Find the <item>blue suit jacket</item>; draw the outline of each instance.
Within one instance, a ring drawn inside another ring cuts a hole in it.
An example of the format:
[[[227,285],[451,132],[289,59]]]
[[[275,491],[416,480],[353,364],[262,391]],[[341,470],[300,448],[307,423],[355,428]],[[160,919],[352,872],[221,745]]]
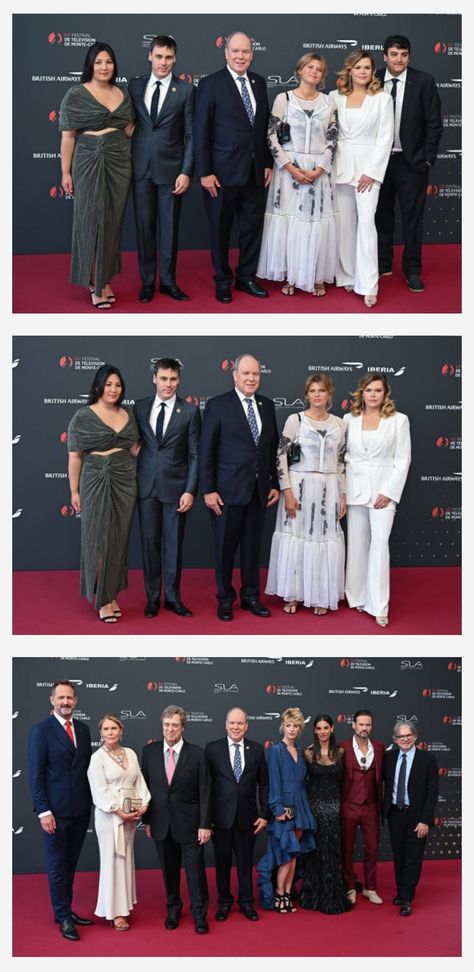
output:
[[[133,103],[136,117],[136,124],[132,138],[132,153],[133,175],[134,180],[143,179],[148,173],[155,184],[173,184],[180,173],[191,177],[193,172],[193,113],[194,89],[192,85],[173,75],[165,98],[156,122],[152,123],[150,115],[144,103],[144,95],[150,74],[131,79],[129,86],[129,93]]]
[[[205,750],[210,769],[211,782],[212,821],[215,828],[227,830],[235,826],[239,829],[253,830],[253,826],[258,816],[268,820],[270,816],[268,805],[268,774],[263,745],[244,738],[245,765],[241,778],[237,784],[230,760],[227,737],[221,739],[208,743]]]
[[[250,123],[240,94],[229,71],[226,67],[220,71],[203,78],[196,89],[194,129],[194,138],[196,173],[198,177],[215,174],[222,186],[245,186],[253,167],[257,185],[264,185],[264,168],[273,166],[273,159],[267,143],[267,128],[269,116],[269,109],[265,79],[259,75],[248,71],[248,76],[256,103],[254,125]]]
[[[250,501],[257,483],[260,502],[265,507],[270,489],[279,489],[276,467],[276,453],[279,439],[273,402],[256,392],[255,398],[263,426],[257,447],[254,442],[244,410],[236,391],[232,391],[208,400],[204,411],[200,450],[199,473],[200,487],[204,495],[217,490],[226,505],[247,505]]]
[[[79,720],[74,720],[77,748],[70,740],[65,730],[54,715],[33,726],[30,734],[28,752],[29,778],[35,813],[39,814],[49,810],[56,816],[65,817],[81,816],[91,810],[92,799],[87,774],[91,753],[91,742],[89,728]]]
[[[139,498],[144,499],[155,494],[161,502],[177,503],[183,492],[197,493],[198,485],[198,452],[201,423],[200,412],[198,408],[178,397],[162,440],[159,445],[148,421],[155,397],[155,396],[135,402],[134,412],[140,432],[141,446],[137,464]]]

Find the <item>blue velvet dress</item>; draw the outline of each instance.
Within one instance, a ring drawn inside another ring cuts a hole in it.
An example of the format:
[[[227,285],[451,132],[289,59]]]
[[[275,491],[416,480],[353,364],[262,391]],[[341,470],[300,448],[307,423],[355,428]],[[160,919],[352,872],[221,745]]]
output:
[[[269,804],[273,817],[266,828],[267,836],[267,845],[266,852],[257,865],[259,894],[261,906],[266,909],[273,909],[275,891],[272,873],[281,865],[287,863],[299,855],[314,850],[316,846],[315,837],[317,825],[309,804],[305,787],[305,781],[307,768],[301,752],[295,762],[284,743],[280,742],[270,748],[268,755],[269,787]],[[295,811],[295,817],[290,820],[279,821],[275,818],[284,813],[285,806],[292,806]],[[296,828],[303,831],[299,841],[295,834]]]

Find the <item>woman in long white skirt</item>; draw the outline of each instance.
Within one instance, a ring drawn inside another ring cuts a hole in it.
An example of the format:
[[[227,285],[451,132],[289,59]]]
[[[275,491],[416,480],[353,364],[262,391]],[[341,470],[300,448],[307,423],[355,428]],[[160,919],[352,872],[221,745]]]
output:
[[[278,595],[284,599],[284,612],[294,615],[301,604],[314,609],[314,614],[321,615],[338,608],[338,603],[344,596],[344,537],[340,521],[345,512],[345,493],[342,457],[344,450],[344,428],[342,419],[329,414],[334,388],[331,378],[323,373],[312,373],[305,382],[305,391],[308,407],[305,412],[289,415],[281,436],[278,453],[278,468],[281,490],[275,530],[272,541],[266,593]],[[289,457],[297,460],[288,465],[288,450],[294,454]]]

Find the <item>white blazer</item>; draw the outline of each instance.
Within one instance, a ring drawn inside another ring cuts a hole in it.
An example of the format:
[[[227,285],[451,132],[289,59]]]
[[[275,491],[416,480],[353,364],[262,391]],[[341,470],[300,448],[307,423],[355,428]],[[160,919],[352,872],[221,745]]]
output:
[[[339,132],[334,164],[335,182],[342,184],[356,184],[363,173],[381,183],[384,177],[393,143],[394,133],[394,115],[392,98],[383,90],[374,95],[367,95],[359,111],[354,113],[355,122],[350,132],[348,127],[347,104],[347,97],[336,90],[329,93],[330,104],[336,107],[338,114]]]
[[[370,452],[365,451],[362,438],[362,416],[344,415],[344,422],[347,430],[345,459],[346,467],[346,498],[347,504],[372,506],[379,494],[390,497],[391,501],[389,508],[395,509],[400,499],[406,480],[411,459],[411,447],[408,416],[397,412],[394,416],[381,419],[377,430],[370,434]]]

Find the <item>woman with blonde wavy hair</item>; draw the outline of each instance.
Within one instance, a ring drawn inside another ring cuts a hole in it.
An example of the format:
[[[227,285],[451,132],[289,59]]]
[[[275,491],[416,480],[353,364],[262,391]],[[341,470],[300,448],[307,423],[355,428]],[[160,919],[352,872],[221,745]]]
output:
[[[375,74],[375,61],[370,53],[361,49],[351,53],[346,59],[340,72],[338,89],[329,93],[330,102],[338,111],[339,133],[334,164],[339,216],[339,264],[336,274],[336,285],[363,296],[366,307],[371,308],[377,303],[378,277],[377,237],[375,217],[380,187],[384,177],[393,142],[394,130],[393,100],[383,89]]]
[[[409,417],[397,411],[386,376],[378,372],[371,372],[361,378],[356,392],[352,394],[353,401],[350,412],[344,416],[347,437],[345,459],[347,515],[347,554],[345,592],[350,607],[372,615],[379,626],[388,626],[389,592],[389,539],[394,517],[405,483],[411,459]]]

